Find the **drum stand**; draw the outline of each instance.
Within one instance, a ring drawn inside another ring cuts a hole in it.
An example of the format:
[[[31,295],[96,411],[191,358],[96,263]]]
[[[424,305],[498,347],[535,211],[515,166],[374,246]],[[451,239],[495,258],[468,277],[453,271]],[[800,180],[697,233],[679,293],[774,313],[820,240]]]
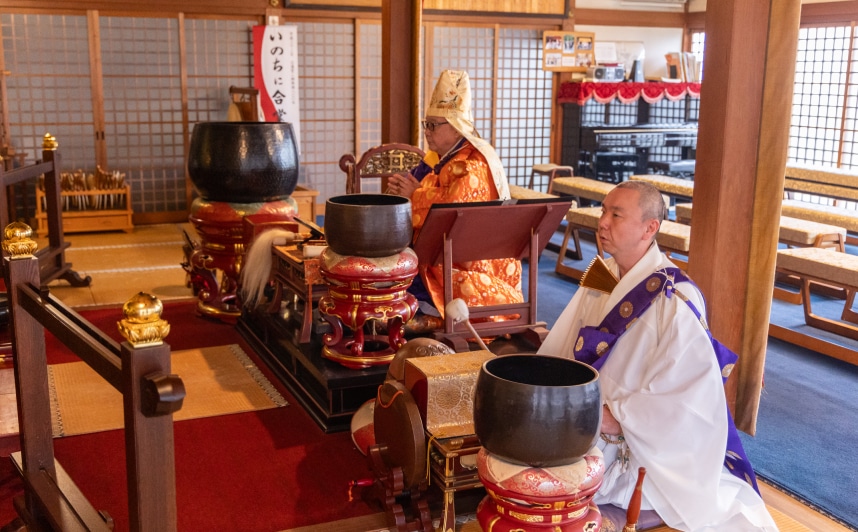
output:
[[[384,445],[374,445],[369,448],[368,457],[369,464],[374,476],[374,482],[369,494],[372,498],[381,502],[388,517],[389,525],[398,532],[433,532],[432,520],[429,508],[425,483],[418,486],[409,487],[405,486],[403,468],[399,466],[387,467],[385,457],[388,453],[388,447]]]

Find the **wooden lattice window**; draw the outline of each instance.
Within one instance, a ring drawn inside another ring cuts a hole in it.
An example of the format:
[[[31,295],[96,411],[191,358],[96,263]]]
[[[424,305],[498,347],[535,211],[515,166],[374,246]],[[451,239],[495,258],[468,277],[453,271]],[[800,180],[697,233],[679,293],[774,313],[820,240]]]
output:
[[[86,16],[58,15],[11,14],[4,13],[0,16],[0,25],[5,68],[9,73],[6,77],[6,99],[8,103],[9,139],[16,151],[25,153],[31,161],[41,156],[42,136],[48,131],[58,139],[65,169],[81,168],[91,171],[95,170],[92,97],[90,89],[90,57],[88,45],[87,20]]]
[[[253,87],[253,57],[248,51],[252,49],[252,30],[253,22],[236,20],[188,19],[185,21],[187,48],[188,120],[192,128],[196,122],[226,120],[229,102],[228,94],[230,86],[243,87]]]
[[[703,65],[705,42],[705,32],[700,31],[692,32],[691,39],[691,51],[695,56],[697,65],[699,65],[700,79],[702,82],[703,78]]]
[[[355,37],[354,26],[351,22],[341,23],[303,23],[298,23],[299,73],[301,129],[301,154],[302,180],[312,188],[320,192],[320,199],[343,194],[345,190],[345,176],[338,166],[339,158],[345,153],[353,153],[355,146],[355,60],[354,55]]]
[[[841,27],[802,28],[799,33],[789,150],[788,154],[790,161],[818,163],[830,166],[839,166],[839,154],[841,149],[841,127],[847,125],[842,122],[844,117],[854,116],[855,102],[844,113],[845,97],[847,93],[847,79],[849,48],[852,41],[851,28]]]
[[[4,100],[7,106],[3,123],[10,127],[3,134],[3,138],[17,154],[22,154],[30,163],[41,157],[43,135],[49,132],[58,139],[62,157],[62,171],[72,171],[79,168],[90,171],[95,171],[95,142],[90,74],[90,56],[88,48],[87,20],[85,16],[60,15],[4,14],[0,15],[0,30],[3,36],[2,47],[5,88]],[[19,216],[30,220],[35,214],[35,181],[16,186],[15,207]]]
[[[258,22],[252,18],[220,19],[208,17],[137,17],[101,16],[94,12],[79,15],[1,14],[0,23],[7,87],[9,137],[16,149],[36,158],[45,131],[57,135],[66,167],[93,170],[96,163],[125,172],[132,189],[132,206],[144,223],[175,218],[176,213],[186,211],[189,192],[185,177],[184,147],[196,122],[226,119],[229,85],[247,86],[252,83],[251,27]],[[361,152],[381,142],[381,26],[377,20],[298,21],[302,183],[320,191],[318,201],[344,193],[343,176],[336,163],[343,153]],[[443,68],[467,69],[473,81],[475,124],[481,134],[496,146],[513,184],[525,184],[533,164],[549,161],[551,75],[541,70],[539,28],[429,23],[423,31],[433,49],[427,52],[421,106]]]
[[[381,143],[381,121],[382,109],[381,102],[382,80],[382,49],[381,45],[382,33],[381,23],[359,23],[358,27],[360,33],[358,85],[359,114],[358,151],[357,156],[371,148]]]
[[[184,166],[182,96],[178,34],[178,20],[167,18],[99,17],[103,70],[104,131],[109,168],[124,171],[132,190],[132,202],[135,213],[185,211],[187,201]]]
[[[533,165],[548,163],[550,159],[552,73],[542,70],[542,47],[541,32],[531,29],[501,29],[498,50],[498,88],[496,96],[497,121],[495,135],[495,147],[502,159],[511,185],[527,186]],[[547,181],[533,184],[543,191],[547,190]]]

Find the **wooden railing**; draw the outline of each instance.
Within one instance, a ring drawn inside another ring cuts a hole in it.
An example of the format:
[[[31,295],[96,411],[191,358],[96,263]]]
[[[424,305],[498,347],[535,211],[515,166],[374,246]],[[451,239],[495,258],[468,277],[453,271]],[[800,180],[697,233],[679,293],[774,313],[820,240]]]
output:
[[[169,324],[160,318],[161,302],[142,292],[125,304],[119,327],[127,340],[120,345],[50,294],[46,288],[40,288],[39,261],[33,254],[36,246],[30,227],[18,221],[6,227],[3,244],[5,279],[11,307],[13,351],[21,451],[12,454],[12,459],[24,482],[24,494],[13,502],[26,530],[110,531],[113,523],[106,513],[95,510],[65,472],[54,456],[45,336],[47,329],[123,395],[126,462],[130,531],[176,531],[177,523],[173,422],[172,413],[180,409],[185,393],[181,378],[170,374],[170,347],[162,341],[169,331]]]
[[[9,202],[9,195],[13,185],[44,175],[47,224],[49,245],[36,254],[39,260],[41,285],[57,279],[64,279],[74,287],[88,286],[91,281],[89,276],[83,278],[76,272],[72,270],[72,265],[66,262],[64,253],[70,244],[64,241],[62,212],[60,178],[61,158],[57,148],[56,139],[49,134],[45,134],[43,145],[42,160],[30,165],[7,171],[0,164],[0,227],[4,228],[12,221],[6,207]]]

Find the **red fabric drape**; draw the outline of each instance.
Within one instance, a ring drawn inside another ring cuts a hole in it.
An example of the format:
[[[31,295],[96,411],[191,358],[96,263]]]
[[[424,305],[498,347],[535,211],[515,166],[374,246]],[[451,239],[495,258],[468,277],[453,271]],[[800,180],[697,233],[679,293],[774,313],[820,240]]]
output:
[[[568,82],[562,84],[558,93],[558,103],[575,103],[583,105],[592,98],[599,103],[608,103],[616,99],[623,103],[630,103],[642,98],[649,103],[655,103],[665,98],[675,101],[684,98],[686,94],[696,98],[700,97],[700,83],[630,82],[619,82],[615,83],[603,82]]]

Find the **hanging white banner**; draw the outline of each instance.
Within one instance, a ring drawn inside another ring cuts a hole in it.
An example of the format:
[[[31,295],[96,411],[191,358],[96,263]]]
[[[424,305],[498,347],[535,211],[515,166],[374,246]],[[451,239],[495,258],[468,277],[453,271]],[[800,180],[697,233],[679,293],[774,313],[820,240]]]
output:
[[[253,27],[254,63],[254,85],[260,92],[260,102],[265,120],[275,122],[288,122],[292,124],[300,152],[300,124],[297,44],[297,26],[293,25],[270,25]]]

